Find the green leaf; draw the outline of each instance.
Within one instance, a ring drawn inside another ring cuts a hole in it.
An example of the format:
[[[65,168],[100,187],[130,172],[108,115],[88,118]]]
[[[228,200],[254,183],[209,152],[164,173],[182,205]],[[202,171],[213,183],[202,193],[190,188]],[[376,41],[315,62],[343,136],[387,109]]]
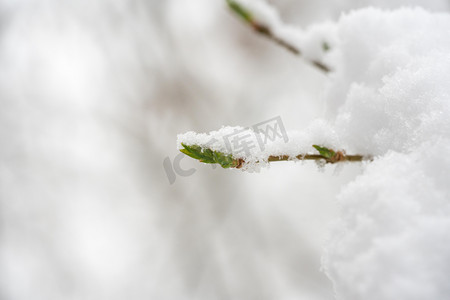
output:
[[[188,146],[184,144],[181,145],[185,148],[184,149],[180,149],[181,152],[195,159],[201,159],[201,148],[197,146],[193,145],[194,146]]]
[[[313,145],[313,146],[320,154],[322,156],[325,158],[330,159],[336,155],[336,154],[332,149],[328,149],[328,148],[316,145]]]
[[[253,17],[251,13],[241,5],[237,2],[233,0],[227,0],[227,3],[231,10],[232,10],[238,15],[246,21],[248,22],[252,22],[253,21]]]
[[[184,149],[180,149],[180,153],[181,152],[201,162],[211,164],[215,163],[219,164],[224,168],[236,167],[240,163],[235,160],[231,154],[228,155],[217,151],[213,151],[207,148],[204,149],[199,146],[195,145],[188,146],[182,143]]]
[[[211,164],[215,163],[214,157],[213,156],[213,152],[209,149],[203,149],[202,156],[203,154],[202,159],[199,160],[202,162]]]
[[[233,155],[226,155],[222,153],[215,151],[214,154],[214,158],[216,162],[220,164],[223,168],[229,168],[233,166],[234,160],[232,156]]]

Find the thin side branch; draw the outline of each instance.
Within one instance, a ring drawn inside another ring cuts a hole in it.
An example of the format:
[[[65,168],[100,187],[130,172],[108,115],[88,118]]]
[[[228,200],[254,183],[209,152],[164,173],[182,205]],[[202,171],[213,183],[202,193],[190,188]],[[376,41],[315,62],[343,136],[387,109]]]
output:
[[[226,0],[231,10],[239,16],[248,24],[258,33],[273,41],[279,45],[286,49],[295,55],[300,56],[302,55],[302,52],[295,46],[277,36],[266,26],[262,24],[252,16],[251,12],[247,10],[235,1],[231,0]],[[327,74],[331,69],[320,61],[312,60],[308,60],[311,64]]]

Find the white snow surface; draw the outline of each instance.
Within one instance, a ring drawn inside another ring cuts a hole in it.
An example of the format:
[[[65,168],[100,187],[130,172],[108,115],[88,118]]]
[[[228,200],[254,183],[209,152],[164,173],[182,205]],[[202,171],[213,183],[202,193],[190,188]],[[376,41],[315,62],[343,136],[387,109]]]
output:
[[[404,9],[390,12],[373,9],[366,9],[343,16],[337,24],[338,42],[330,56],[330,62],[334,60],[336,72],[331,75],[330,86],[326,93],[329,119],[335,119],[334,128],[348,151],[369,152],[379,156],[378,160],[367,166],[365,172],[352,183],[347,186],[338,197],[341,208],[341,219],[335,224],[324,258],[323,267],[333,282],[338,299],[448,299],[450,295],[450,283],[448,279],[450,267],[450,188],[447,177],[450,167],[450,73],[450,16],[446,14],[430,13],[420,9]]]
[[[299,31],[297,43],[305,54],[317,53],[319,43],[326,41],[332,50],[315,55],[336,70],[329,75],[329,83],[324,95],[327,105],[326,116],[301,132],[289,132],[289,143],[278,142],[268,145],[264,152],[254,148],[254,162],[270,154],[296,154],[311,150],[311,144],[320,144],[337,149],[344,149],[349,153],[370,154],[376,157],[375,161],[365,166],[364,173],[344,188],[338,197],[342,215],[333,227],[323,260],[323,268],[334,284],[337,299],[449,299],[450,294],[450,189],[448,178],[450,164],[450,14],[432,13],[419,8],[405,8],[392,11],[368,8],[343,15],[338,22],[314,26],[303,32]],[[237,128],[225,127],[218,131],[201,135],[190,133],[179,136],[178,143],[204,144],[212,137],[218,138]],[[273,32],[283,32],[281,21],[266,12],[268,23],[276,27]],[[224,144],[216,144],[211,148],[224,151]]]

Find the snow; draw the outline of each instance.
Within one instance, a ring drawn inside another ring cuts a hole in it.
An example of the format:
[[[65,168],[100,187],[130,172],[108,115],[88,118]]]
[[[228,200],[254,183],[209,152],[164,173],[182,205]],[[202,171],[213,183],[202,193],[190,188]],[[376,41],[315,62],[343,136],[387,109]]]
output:
[[[338,198],[341,206],[341,217],[333,228],[324,261],[325,270],[333,281],[339,299],[447,299],[450,294],[450,285],[448,281],[450,254],[450,206],[449,202],[450,192],[445,177],[450,167],[450,160],[445,157],[441,159],[442,153],[449,153],[450,149],[448,140],[441,140],[435,143],[426,144],[416,151],[408,155],[392,151],[369,166],[364,174],[348,185],[340,194]]]
[[[367,166],[365,172],[339,194],[338,199],[341,209],[341,217],[333,229],[324,260],[324,268],[334,284],[338,299],[444,299],[450,296],[450,284],[447,279],[450,268],[450,202],[450,187],[444,180],[450,168],[449,160],[450,150],[450,91],[448,71],[450,67],[450,18],[448,14],[430,13],[420,9],[404,9],[393,11],[383,11],[375,9],[365,9],[343,16],[336,25],[340,41],[335,46],[336,72],[332,76],[327,93],[328,115],[335,120],[335,130],[339,133],[340,139],[349,151],[371,152],[379,157],[377,161]]]
[[[296,155],[308,150],[312,144],[320,144],[337,149],[345,149],[347,153],[370,154],[378,157],[373,163],[366,165],[363,174],[346,186],[337,197],[342,214],[333,227],[323,260],[323,268],[333,283],[337,299],[447,299],[450,295],[450,283],[447,278],[450,271],[450,187],[447,176],[450,166],[450,37],[450,14],[432,13],[420,8],[404,8],[391,11],[368,8],[344,14],[335,24],[328,23],[314,26],[305,31],[298,31],[296,43],[309,58],[322,59],[336,71],[329,75],[329,82],[324,96],[327,104],[325,117],[314,122],[302,132],[289,132],[289,143],[270,143],[265,151],[255,150],[244,158],[256,162],[270,155]],[[203,143],[211,136],[218,138],[234,128],[226,127],[209,135],[188,134],[179,136],[178,143]],[[273,25],[272,32],[283,33],[283,25],[274,18],[267,18],[266,23]],[[325,40],[331,49],[321,52],[319,46]],[[223,145],[216,144],[214,149],[225,150]]]

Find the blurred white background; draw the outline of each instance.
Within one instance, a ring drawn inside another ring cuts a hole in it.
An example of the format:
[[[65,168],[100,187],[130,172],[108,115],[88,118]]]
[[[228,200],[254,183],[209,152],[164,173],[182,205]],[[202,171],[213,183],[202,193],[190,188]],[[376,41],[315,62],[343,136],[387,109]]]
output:
[[[0,6],[0,299],[333,299],[332,284],[320,270],[321,250],[331,223],[338,215],[334,199],[340,188],[361,172],[361,165],[346,165],[338,172],[330,166],[321,173],[313,163],[277,163],[257,174],[211,167],[187,158],[182,160],[182,167],[197,169],[191,177],[179,177],[170,185],[163,162],[166,157],[173,161],[177,154],[176,134],[190,130],[206,132],[228,125],[249,126],[280,115],[287,130],[301,129],[323,114],[325,107],[321,95],[329,79],[300,59],[255,34],[230,13],[222,0],[108,1],[2,0]],[[435,10],[449,10],[448,1],[352,1],[272,0],[284,21],[304,27],[319,21],[336,20],[343,11],[372,4],[387,8],[416,4]]]

